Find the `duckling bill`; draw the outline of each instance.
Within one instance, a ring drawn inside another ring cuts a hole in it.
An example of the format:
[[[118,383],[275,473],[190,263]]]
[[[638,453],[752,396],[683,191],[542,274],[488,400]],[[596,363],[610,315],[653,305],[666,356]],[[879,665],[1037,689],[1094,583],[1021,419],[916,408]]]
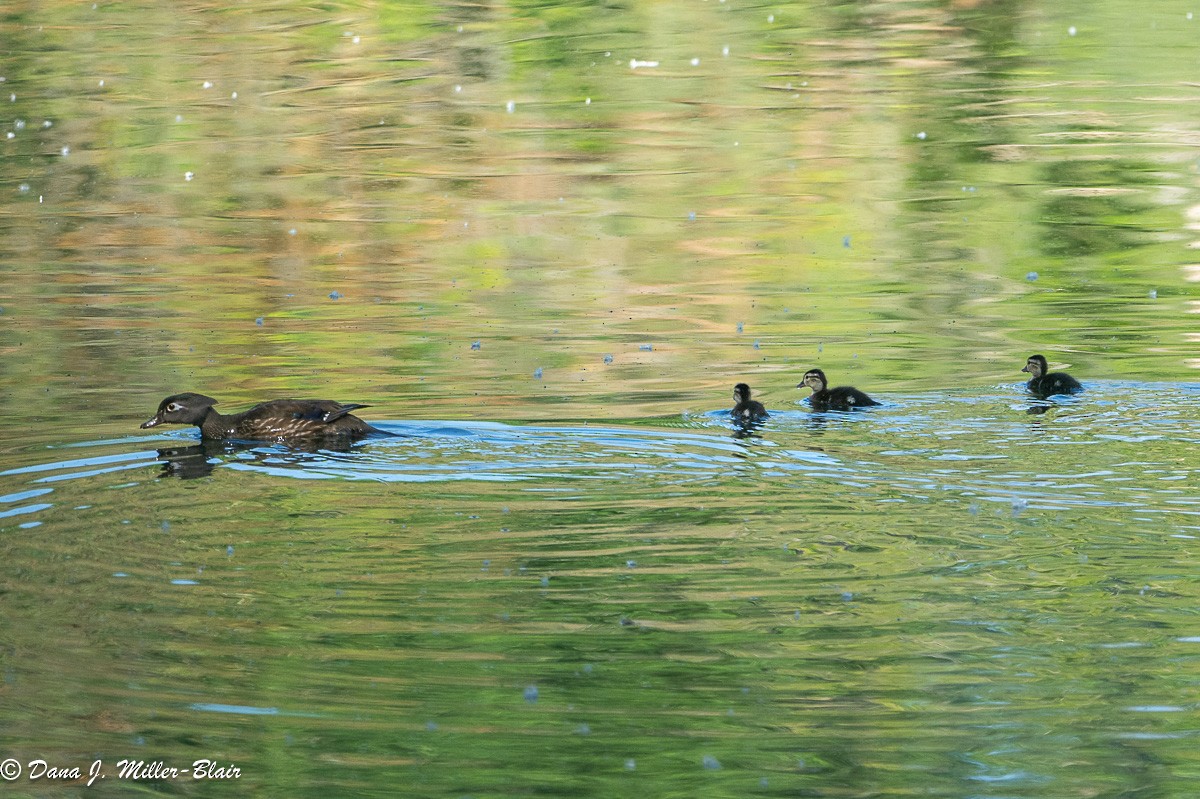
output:
[[[225,416],[214,410],[217,400],[201,394],[188,392],[169,396],[161,402],[155,415],[140,425],[143,430],[163,424],[195,425],[199,428],[203,439],[219,440],[228,439],[277,441],[325,439],[355,439],[374,434],[389,435],[386,431],[376,429],[350,412],[368,406],[360,404],[343,404],[329,400],[277,400],[261,403],[243,412]]]
[[[1026,387],[1029,392],[1039,398],[1044,398],[1057,394],[1071,394],[1082,390],[1083,386],[1074,378],[1063,372],[1049,373],[1046,357],[1036,353],[1028,358],[1025,367],[1020,371],[1031,374],[1031,379],[1027,382]]]
[[[864,407],[877,406],[881,404],[874,400],[865,393],[853,387],[847,386],[829,388],[827,379],[822,369],[810,369],[804,376],[797,388],[809,387],[813,392],[809,400],[812,410],[823,412],[831,410],[848,411]]]
[[[742,423],[758,422],[766,419],[770,416],[762,403],[751,399],[751,390],[747,383],[739,383],[734,387],[733,394],[735,405],[730,412],[731,417],[736,421]]]

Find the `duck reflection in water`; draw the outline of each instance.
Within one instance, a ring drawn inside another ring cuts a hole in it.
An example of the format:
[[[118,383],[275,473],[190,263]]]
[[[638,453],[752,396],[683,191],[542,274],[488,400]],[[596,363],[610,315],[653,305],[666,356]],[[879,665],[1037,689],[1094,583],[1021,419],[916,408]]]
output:
[[[253,461],[264,461],[269,458],[280,459],[281,449],[265,448],[263,442],[235,441],[226,441],[214,439],[204,439],[197,443],[185,446],[157,448],[157,460],[162,463],[161,478],[173,477],[186,480],[210,476],[216,468],[238,454],[246,452],[253,453]],[[287,442],[286,452],[301,456],[323,452],[351,452],[354,448],[354,442],[344,439],[327,439],[323,441],[292,440]]]

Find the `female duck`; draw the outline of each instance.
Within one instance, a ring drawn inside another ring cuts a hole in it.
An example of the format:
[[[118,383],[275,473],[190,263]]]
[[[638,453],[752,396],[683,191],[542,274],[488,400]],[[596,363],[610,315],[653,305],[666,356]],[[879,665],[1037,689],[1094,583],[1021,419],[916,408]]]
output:
[[[207,396],[190,392],[169,396],[160,403],[157,413],[141,425],[142,430],[164,424],[183,424],[198,426],[203,439],[231,439],[285,441],[292,439],[306,440],[335,438],[356,439],[371,434],[387,434],[351,414],[352,410],[369,406],[358,404],[344,405],[330,400],[279,400],[264,402],[243,412],[226,416],[212,410],[217,400]]]
[[[1025,366],[1021,371],[1030,374],[1031,378],[1026,385],[1028,391],[1039,398],[1044,398],[1057,394],[1069,394],[1082,390],[1082,385],[1074,378],[1064,372],[1048,373],[1047,359],[1038,353],[1029,357]]]
[[[813,410],[822,412],[830,410],[847,411],[862,407],[876,406],[880,404],[858,389],[847,386],[828,388],[828,382],[822,369],[810,369],[804,376],[797,388],[810,387],[813,392],[810,398],[810,405]]]
[[[740,423],[750,423],[765,420],[769,415],[762,403],[751,399],[751,390],[747,383],[739,383],[734,388],[733,395],[735,402],[735,406],[730,412],[731,418]]]

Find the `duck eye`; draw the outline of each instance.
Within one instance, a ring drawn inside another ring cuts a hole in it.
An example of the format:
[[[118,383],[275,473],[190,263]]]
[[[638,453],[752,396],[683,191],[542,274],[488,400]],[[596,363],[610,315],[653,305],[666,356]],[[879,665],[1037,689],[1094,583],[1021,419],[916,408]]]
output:
[[[182,406],[178,403],[170,403],[166,409],[169,412],[175,412],[181,410]]]

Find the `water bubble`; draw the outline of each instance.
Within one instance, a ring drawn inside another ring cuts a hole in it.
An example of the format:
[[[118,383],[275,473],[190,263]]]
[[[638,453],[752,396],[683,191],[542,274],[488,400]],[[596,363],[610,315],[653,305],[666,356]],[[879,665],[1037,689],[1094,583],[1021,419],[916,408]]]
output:
[[[506,104],[506,111],[510,114],[514,113],[515,109],[515,101],[509,100]]]
[[[354,44],[358,44],[362,41],[361,40],[360,36],[355,35],[357,36],[353,36],[352,41]]]
[[[696,212],[694,211],[690,211],[687,216],[688,220],[691,221],[695,221],[697,217]]]
[[[753,349],[758,350],[761,348],[759,340],[755,340],[753,344]]]
[[[425,727],[426,731],[433,732],[438,730],[438,725],[433,721],[427,721]]]
[[[1076,35],[1077,31],[1076,27],[1072,25],[1068,29],[1068,35],[1072,37]]]
[[[774,14],[769,14],[767,19],[768,23],[774,23],[775,19],[775,18]]]
[[[741,334],[744,329],[744,323],[740,321],[736,323],[736,329],[737,333]]]
[[[576,731],[577,734],[587,736],[585,735],[590,735],[591,730],[589,725],[585,723],[582,723],[577,726]]]
[[[632,758],[627,758],[624,763],[624,768],[629,771],[633,771],[636,770],[636,760]]]
[[[630,569],[636,568],[637,564],[635,560],[626,560],[626,567]]]
[[[30,192],[30,185],[26,183],[21,183],[18,187],[18,192],[24,194]]]
[[[721,765],[717,758],[710,755],[705,755],[702,760],[703,768],[710,770],[717,770],[721,769]]]
[[[11,139],[15,138],[15,133],[11,131],[10,131],[6,133],[6,139],[12,140]]]
[[[1030,282],[1038,281],[1039,275],[1037,271],[1031,271],[1026,274],[1025,279]]]
[[[471,342],[470,349],[474,351],[480,351],[482,346],[481,341],[478,340]]]
[[[202,88],[208,90],[206,89],[211,89],[213,87],[213,83],[210,81],[205,80],[202,84]]]
[[[234,553],[234,546],[232,545],[227,545],[226,550],[227,557],[228,556],[232,556]]]
[[[722,49],[722,55],[727,58],[730,54],[730,48],[728,45],[724,45]]]
[[[530,703],[534,703],[538,701],[539,695],[538,689],[535,685],[531,685],[524,688],[523,696],[526,702]]]
[[[340,291],[334,290],[328,295],[329,299],[333,300],[337,300],[341,299],[344,295]]]
[[[169,531],[171,526],[169,521],[164,520],[160,525],[161,529],[165,532]]]
[[[846,591],[841,593],[841,599],[846,602],[851,602],[854,598],[853,592]]]
[[[98,81],[98,87],[99,87],[103,88],[105,85],[105,81],[106,80],[102,79]]]
[[[255,323],[257,327],[258,326],[262,327],[264,324],[264,317],[260,316],[255,319]]]
[[[917,139],[924,141],[927,137],[927,133],[925,131],[921,131],[916,134]]]
[[[1156,290],[1153,290],[1149,291],[1148,296],[1151,299],[1157,299],[1157,292]]]
[[[545,587],[549,587],[550,582],[550,578],[547,576],[543,576],[540,581],[540,585],[545,588]]]
[[[43,129],[48,129],[52,127],[53,126],[53,122],[49,120],[44,120],[42,124]]]
[[[543,370],[540,366],[534,370],[533,375],[534,379],[541,379],[543,375]]]
[[[592,101],[590,97],[589,97],[585,99],[585,105],[590,105]]]
[[[605,354],[603,357],[603,363],[607,365],[613,363],[613,356],[610,354]]]
[[[184,175],[185,182],[191,182],[194,177],[194,173],[191,171],[186,171]]]
[[[653,345],[649,344],[643,344],[639,346],[639,350],[644,351],[653,351]]]
[[[62,156],[65,157],[69,156],[70,150],[69,146],[63,146],[60,151]]]
[[[1190,22],[1193,18],[1193,12],[1188,12],[1186,13],[1185,18]]]
[[[701,60],[697,57],[693,57],[690,62],[692,66],[699,66]]]
[[[461,93],[462,91],[462,86],[456,84],[453,88],[454,92],[457,93]]]
[[[1015,517],[1028,507],[1028,500],[1024,498],[1016,498],[1011,501],[1012,513]]]
[[[20,131],[26,129],[26,121],[22,119],[15,119],[13,125],[14,123],[14,129]]]
[[[844,248],[851,248],[851,236],[847,235],[843,237],[842,244]]]
[[[235,100],[238,99],[238,92],[235,91],[231,93],[231,99]]]

